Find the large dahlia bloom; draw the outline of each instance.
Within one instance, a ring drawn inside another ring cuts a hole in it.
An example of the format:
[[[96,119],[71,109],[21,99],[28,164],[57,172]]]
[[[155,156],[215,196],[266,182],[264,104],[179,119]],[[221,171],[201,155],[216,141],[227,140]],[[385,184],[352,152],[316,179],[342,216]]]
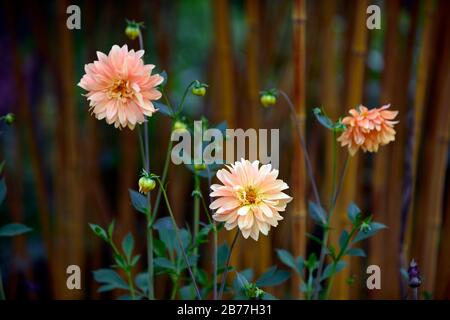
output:
[[[349,151],[352,156],[361,148],[365,152],[377,152],[380,145],[385,145],[392,141],[394,141],[396,132],[393,127],[399,121],[392,121],[397,115],[399,111],[393,111],[387,110],[391,105],[385,105],[384,107],[369,109],[363,106],[349,111],[350,116],[345,117],[341,122],[346,125],[346,129],[337,140],[341,143],[342,147],[347,146]]]
[[[163,78],[157,74],[151,75],[154,65],[149,64],[145,65],[143,59],[144,51],[140,50],[136,52],[132,50],[129,51],[127,45],[121,47],[114,45],[107,56],[101,52],[97,52],[98,60],[85,66],[85,73],[78,85],[89,92],[86,95],[90,103],[90,109],[97,119],[105,119],[108,124],[113,124],[117,128],[123,128],[127,127],[133,130],[136,124],[142,124],[145,120],[145,116],[151,116],[156,110],[151,100],[156,100],[160,98],[161,94],[156,87],[163,82]]]
[[[212,191],[210,195],[218,198],[210,204],[210,208],[216,210],[213,217],[216,221],[225,222],[225,229],[230,230],[238,226],[241,231],[245,239],[251,236],[254,240],[258,240],[259,232],[267,236],[271,226],[275,227],[278,225],[278,221],[283,219],[279,212],[285,211],[286,205],[293,199],[282,191],[288,188],[288,184],[277,178],[278,174],[278,170],[272,168],[270,164],[263,165],[259,168],[259,161],[252,162],[242,159],[234,164],[227,165],[227,169],[222,169],[217,172],[217,177],[224,185],[214,184],[211,187]]]

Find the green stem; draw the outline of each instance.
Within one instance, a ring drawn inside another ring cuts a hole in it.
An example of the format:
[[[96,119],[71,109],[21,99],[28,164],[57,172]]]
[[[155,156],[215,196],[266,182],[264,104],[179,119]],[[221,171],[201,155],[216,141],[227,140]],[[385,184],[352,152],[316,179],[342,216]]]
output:
[[[191,267],[183,245],[177,224],[172,210],[170,204],[166,191],[159,177],[155,177],[159,184],[168,209],[174,228],[177,240],[185,262],[191,277],[197,296],[199,300],[202,300],[200,292],[193,272]]]
[[[0,271],[0,300],[6,300],[6,298],[4,290],[2,277],[1,273],[1,269]]]
[[[179,285],[179,277],[180,276],[176,275],[174,280],[173,281],[174,284],[172,288],[170,300],[175,300]]]
[[[166,157],[163,169],[163,171],[161,179],[164,184],[166,183],[168,171],[171,156],[171,152],[173,143],[170,136],[169,138],[168,146],[167,148]],[[158,212],[161,199],[161,193],[162,193],[161,189],[159,189],[156,198],[155,203],[153,208],[152,217],[153,221],[156,217],[157,213]]]
[[[148,276],[148,299],[153,301],[154,297],[154,277],[153,254],[153,238],[152,231],[151,198],[151,193],[147,192],[147,198],[148,210],[146,215],[147,219],[147,254]],[[150,172],[149,142],[148,139],[149,132],[148,125],[148,121],[144,121],[144,148],[142,148],[142,139],[141,142],[141,153],[145,151],[145,155],[141,155],[145,161],[145,169],[149,174]],[[139,41],[140,49],[144,51],[144,48],[142,32],[139,29]]]
[[[328,242],[329,236],[329,225],[332,216],[334,212],[339,194],[342,187],[345,175],[348,166],[349,158],[347,154],[347,156],[344,165],[343,169],[342,169],[338,184],[334,183],[335,186],[332,198],[331,205],[327,219],[327,224],[323,235],[322,244],[319,261],[319,265],[315,281],[313,296],[313,299],[317,300],[319,295],[320,278],[321,278],[324,265]],[[333,161],[337,163],[337,157],[333,157]],[[335,142],[334,147],[337,148],[337,144]]]
[[[339,262],[342,258],[347,250],[349,244],[351,239],[359,228],[359,225],[354,225],[349,235],[344,243],[344,245],[340,250],[336,258],[333,260],[332,265],[332,274],[330,278],[329,279],[327,287],[325,292],[325,299],[328,299],[333,283],[334,278],[334,274],[336,270],[336,267]]]
[[[228,255],[224,271],[222,275],[221,284],[220,290],[218,298],[219,300],[222,299],[223,294],[226,282],[226,279],[228,274],[228,270],[230,262],[233,249],[234,248],[238,238],[240,232],[241,231],[237,230],[234,238],[231,245],[229,254]]]
[[[126,273],[128,281],[129,287],[130,287],[130,291],[132,299],[133,300],[135,300],[136,295],[135,294],[135,290],[132,277],[131,272],[130,270],[127,270]]]
[[[202,201],[209,223],[213,225],[213,238],[214,236],[213,248],[213,300],[217,300],[218,293],[217,289],[218,267],[218,231],[216,222],[212,218],[210,214],[204,198],[202,194]],[[208,190],[211,191],[212,178],[210,169],[208,164],[206,167],[208,179]],[[211,196],[210,199],[211,202]]]
[[[180,103],[179,106],[178,110],[176,111],[176,115],[180,114],[182,112],[184,105],[184,104],[188,91],[191,87],[191,86],[197,82],[197,80],[194,80],[187,86],[184,92]]]
[[[200,218],[200,196],[196,195],[201,193],[200,186],[200,178],[197,173],[194,173],[194,229],[193,227],[194,239],[198,238],[197,237],[199,232]],[[194,253],[197,254],[198,252],[198,247],[194,248]]]

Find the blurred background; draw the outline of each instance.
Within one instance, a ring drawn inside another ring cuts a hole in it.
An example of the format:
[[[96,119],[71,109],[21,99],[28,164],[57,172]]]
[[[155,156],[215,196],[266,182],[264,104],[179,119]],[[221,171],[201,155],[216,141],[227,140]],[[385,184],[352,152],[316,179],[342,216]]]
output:
[[[448,149],[450,116],[450,2],[443,0],[405,1],[328,0],[316,1],[232,0],[122,1],[8,1],[1,2],[0,35],[0,113],[16,113],[15,124],[1,128],[1,159],[7,161],[4,170],[8,192],[0,211],[0,225],[13,221],[31,226],[33,231],[24,236],[0,239],[0,266],[7,296],[11,299],[87,299],[114,298],[114,294],[97,294],[98,285],[93,280],[92,271],[113,263],[108,248],[88,229],[88,221],[104,225],[116,218],[118,240],[131,230],[137,239],[138,250],[145,252],[144,220],[130,205],[128,188],[136,188],[140,168],[138,136],[130,130],[119,131],[89,115],[87,102],[77,84],[84,72],[84,65],[96,59],[95,51],[108,52],[114,43],[138,49],[138,42],[127,39],[124,33],[126,19],[144,22],[145,61],[168,73],[167,91],[174,102],[179,101],[186,85],[195,79],[210,85],[206,98],[188,96],[185,109],[192,118],[207,117],[213,125],[226,119],[229,128],[280,128],[280,176],[291,185],[289,192],[294,198],[282,223],[259,241],[242,241],[234,253],[233,264],[240,269],[251,267],[259,274],[278,261],[274,249],[283,248],[304,256],[319,249],[305,233],[320,235],[307,216],[306,205],[311,196],[310,183],[306,180],[302,157],[285,102],[280,99],[275,107],[261,108],[258,91],[276,87],[284,90],[292,97],[305,130],[308,146],[323,198],[328,200],[331,190],[331,133],[315,122],[312,109],[321,105],[334,120],[361,104],[374,108],[390,102],[392,109],[399,110],[396,140],[375,154],[360,154],[352,159],[332,224],[337,231],[346,226],[346,208],[351,201],[389,227],[364,244],[368,258],[353,257],[350,267],[336,278],[332,297],[338,299],[401,299],[407,290],[400,273],[413,257],[418,263],[423,275],[422,296],[437,299],[450,299],[450,213]],[[179,224],[192,221],[192,175],[185,167],[171,165],[169,176],[169,192]],[[170,132],[169,120],[160,114],[150,118],[153,172],[161,172]],[[66,267],[73,263],[82,268],[82,291],[66,289]],[[378,264],[382,270],[381,290],[366,289],[366,266]],[[366,29],[367,7],[372,3],[381,7],[381,30]],[[272,291],[279,298],[299,298],[298,279],[293,279]],[[72,3],[81,8],[81,30],[68,30],[66,9]],[[169,281],[161,276],[157,282],[156,297],[168,297]],[[337,243],[338,231],[331,235],[331,243]],[[343,159],[347,151],[343,148],[340,153]],[[160,216],[167,215],[162,205]]]

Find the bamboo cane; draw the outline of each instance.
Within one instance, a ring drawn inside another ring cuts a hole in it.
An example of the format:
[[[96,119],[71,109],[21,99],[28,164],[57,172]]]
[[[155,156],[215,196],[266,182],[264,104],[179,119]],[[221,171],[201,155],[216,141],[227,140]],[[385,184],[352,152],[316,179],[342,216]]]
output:
[[[348,84],[346,89],[345,108],[347,109],[354,108],[362,104],[365,66],[365,60],[367,44],[366,10],[367,6],[367,0],[355,1],[355,11],[352,26],[354,30],[351,42],[351,50],[349,60],[347,80]],[[358,174],[357,170],[358,166],[358,155],[355,155],[350,161],[347,172],[347,176],[345,180],[341,196],[337,203],[336,211],[338,218],[338,226],[337,230],[341,230],[347,226],[346,210],[351,201],[353,201],[356,195],[356,189]],[[336,276],[333,297],[340,299],[347,299],[349,296],[349,289],[347,283],[347,279],[350,273],[350,268],[346,268]]]
[[[292,226],[292,250],[295,257],[300,256],[306,257],[306,207],[305,202],[306,198],[305,191],[306,186],[305,181],[306,177],[303,151],[297,141],[295,130],[292,137],[294,142],[293,165],[291,175],[292,192],[294,200],[291,206]],[[305,83],[306,49],[305,45],[306,29],[306,0],[294,0],[292,15],[293,31],[293,48],[294,80],[294,104],[297,117],[301,125],[302,134],[304,137],[305,109],[306,94],[305,87]],[[292,283],[293,292],[297,298],[302,298],[302,295],[298,289],[300,282],[298,277],[294,275]]]

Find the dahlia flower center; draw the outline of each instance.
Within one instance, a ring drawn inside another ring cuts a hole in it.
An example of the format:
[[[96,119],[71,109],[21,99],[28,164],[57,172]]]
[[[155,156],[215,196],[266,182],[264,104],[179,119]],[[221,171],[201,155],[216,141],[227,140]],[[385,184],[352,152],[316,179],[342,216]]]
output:
[[[124,80],[115,80],[110,88],[108,93],[110,98],[114,98],[125,99],[125,100],[133,96],[133,92],[130,87],[128,81]]]
[[[243,205],[249,205],[258,203],[260,200],[257,192],[254,187],[250,186],[248,186],[238,191],[238,196]]]

